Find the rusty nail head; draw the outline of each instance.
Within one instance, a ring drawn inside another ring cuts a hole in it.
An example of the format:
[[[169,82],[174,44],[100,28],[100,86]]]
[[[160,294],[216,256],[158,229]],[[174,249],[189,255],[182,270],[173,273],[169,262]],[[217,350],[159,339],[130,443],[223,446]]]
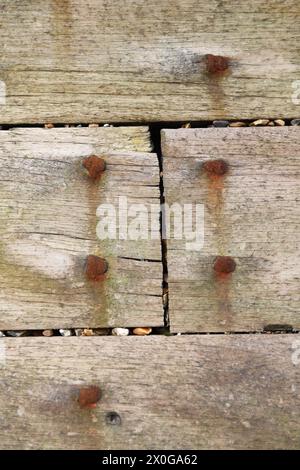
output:
[[[228,170],[228,166],[227,162],[221,159],[217,159],[215,160],[211,160],[207,161],[203,164],[203,168],[208,175],[211,176],[223,176]]]
[[[87,171],[91,179],[95,180],[99,179],[106,168],[106,163],[104,159],[99,157],[95,155],[92,155],[92,156],[85,158],[82,163],[84,167]]]
[[[86,262],[86,266],[85,270],[87,278],[92,281],[99,281],[103,279],[103,275],[107,272],[108,268],[108,264],[106,260],[97,256],[93,255],[89,255],[87,258]]]
[[[97,386],[92,385],[87,387],[82,388],[79,390],[79,394],[78,401],[81,408],[89,408],[91,409],[96,407],[97,406],[97,402],[100,400],[101,396],[101,392],[99,387]]]
[[[233,258],[232,258],[228,256],[218,256],[215,260],[213,268],[216,273],[219,274],[229,274],[235,271],[236,267],[236,263]]]
[[[213,74],[219,74],[225,72],[229,67],[229,60],[227,57],[216,55],[211,54],[207,54],[205,57],[206,63],[206,68],[208,73]]]

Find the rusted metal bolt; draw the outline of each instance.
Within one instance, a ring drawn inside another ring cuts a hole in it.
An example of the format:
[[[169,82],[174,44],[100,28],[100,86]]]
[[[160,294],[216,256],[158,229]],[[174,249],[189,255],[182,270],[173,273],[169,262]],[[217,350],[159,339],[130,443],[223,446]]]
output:
[[[107,272],[108,268],[108,264],[106,260],[97,256],[93,255],[90,255],[87,257],[85,270],[86,276],[90,281],[98,281],[102,280],[105,273]]]
[[[236,267],[236,263],[233,258],[232,258],[228,256],[218,256],[215,260],[213,268],[216,273],[219,274],[229,274],[235,271]]]
[[[99,387],[98,386],[90,385],[92,386],[85,387],[80,389],[79,392],[78,402],[81,408],[89,408],[91,409],[96,407],[101,397],[101,392]]]
[[[211,74],[219,74],[225,72],[229,67],[229,60],[227,57],[210,54],[205,55],[206,66],[207,72]]]
[[[99,157],[95,155],[92,155],[92,156],[85,158],[82,163],[84,168],[86,169],[88,173],[90,178],[94,180],[98,180],[99,179],[106,168],[106,163],[104,159]]]
[[[227,162],[221,159],[217,159],[215,160],[211,160],[207,161],[203,164],[203,168],[206,173],[210,176],[222,176],[226,173],[228,172],[228,166]]]

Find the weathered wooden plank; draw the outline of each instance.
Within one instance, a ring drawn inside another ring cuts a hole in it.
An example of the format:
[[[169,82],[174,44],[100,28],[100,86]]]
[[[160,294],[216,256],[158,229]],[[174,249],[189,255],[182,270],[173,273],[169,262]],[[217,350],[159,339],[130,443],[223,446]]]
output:
[[[148,128],[114,128],[34,129],[18,129],[0,132],[0,231],[1,235],[0,304],[0,329],[87,327],[163,325],[163,318],[161,294],[162,270],[159,225],[159,212],[153,214],[155,238],[144,240],[100,240],[96,234],[98,206],[102,203],[118,204],[120,197],[128,197],[128,207],[132,203],[143,203],[148,210],[152,204],[160,204],[158,156],[150,152]],[[97,255],[106,259],[110,266],[103,282],[96,283],[88,281],[85,276],[85,264],[88,255]],[[83,159],[93,154],[100,155],[105,159],[107,168],[99,182],[93,181],[86,175],[82,166]],[[117,227],[123,227],[117,218]],[[120,216],[117,205],[115,215]]]
[[[178,240],[171,238],[168,243],[168,260],[171,327],[173,331],[245,331],[260,330],[271,324],[289,325],[300,329],[299,309],[300,305],[299,290],[299,211],[300,129],[291,127],[278,129],[263,128],[166,130],[162,132],[164,163],[164,181],[167,204],[188,203],[204,205],[204,247],[199,251],[187,251],[186,239]],[[236,263],[236,270],[227,276],[217,274],[213,266],[217,256],[231,256]],[[209,175],[205,163],[213,160],[224,160],[228,166],[228,171],[222,176]]]
[[[95,121],[124,122],[194,120],[224,118],[286,117],[296,117],[299,113],[297,83],[292,83],[300,77],[300,60],[299,1],[293,0],[260,2],[244,0],[207,1],[203,0],[151,0],[137,3],[130,0],[119,2],[109,2],[102,0],[72,0],[66,1],[50,0],[22,1],[1,2],[1,34],[0,41],[1,59],[0,78],[7,87],[6,104],[0,106],[0,123],[27,122],[88,122]],[[207,55],[228,57],[228,71],[218,73],[226,64],[226,60],[215,63]]]
[[[300,380],[298,335],[192,335],[183,337],[109,338],[100,337],[86,338],[51,338],[0,339],[2,353],[0,391],[0,447],[6,449],[61,449],[212,449],[298,449],[300,434],[300,405],[299,394]],[[92,385],[100,387],[102,398],[94,409],[81,409],[77,401],[79,390]],[[107,425],[108,412],[117,412],[121,420],[121,425]]]

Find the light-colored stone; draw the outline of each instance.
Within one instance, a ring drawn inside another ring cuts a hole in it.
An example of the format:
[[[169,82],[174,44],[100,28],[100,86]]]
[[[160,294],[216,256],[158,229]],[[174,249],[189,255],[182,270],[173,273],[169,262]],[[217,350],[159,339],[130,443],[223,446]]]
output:
[[[54,336],[53,335],[54,333],[52,329],[47,329],[43,331],[42,334],[43,336],[48,337]]]
[[[128,336],[129,334],[129,329],[125,328],[113,328],[112,331],[112,335],[117,336]]]
[[[236,121],[238,122],[231,122],[229,125],[229,127],[246,127],[247,125],[246,123],[241,121]]]
[[[148,335],[152,332],[152,328],[148,327],[140,327],[133,329],[133,335],[144,336]]]
[[[256,120],[250,123],[250,126],[264,126],[268,125],[269,121],[268,119],[260,119]]]
[[[83,328],[82,336],[94,336],[94,333],[92,329],[89,329],[85,328],[84,330]]]
[[[69,329],[59,329],[59,332],[61,336],[63,336],[68,337],[73,335],[72,331]]]

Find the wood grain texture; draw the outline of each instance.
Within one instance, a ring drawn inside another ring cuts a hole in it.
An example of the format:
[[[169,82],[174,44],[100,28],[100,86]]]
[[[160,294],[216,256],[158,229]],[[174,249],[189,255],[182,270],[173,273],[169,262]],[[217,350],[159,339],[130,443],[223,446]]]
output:
[[[293,364],[299,356],[299,342],[298,335],[190,335],[186,337],[137,337],[50,338],[0,339],[2,354],[0,389],[0,447],[6,449],[238,449],[298,449],[300,434],[300,366]],[[76,401],[80,387],[99,386],[103,396],[95,409],[81,409]],[[106,414],[113,411],[118,413],[122,422],[120,426],[106,424]]]
[[[293,93],[300,98],[292,83],[300,77],[300,57],[299,4],[298,0],[271,0],[267,2],[242,0],[162,0],[112,2],[105,0],[45,0],[25,1],[11,0],[0,4],[1,11],[0,24],[1,29],[0,46],[1,54],[0,79],[7,85],[6,105],[0,105],[0,123],[71,122],[119,122],[174,121],[228,118],[283,117],[297,117],[300,107],[291,101]],[[206,54],[226,56],[229,60],[229,70],[224,74],[211,74],[206,71]]]
[[[180,203],[204,204],[204,247],[199,251],[186,251],[186,241],[172,238],[168,241],[168,261],[171,329],[175,331],[256,331],[271,325],[288,325],[300,329],[299,309],[300,305],[299,288],[299,220],[300,128],[288,128],[200,129],[162,130],[162,146],[164,158],[164,181],[167,204]],[[232,256],[237,264],[236,270],[229,276],[218,277],[212,267],[217,256]],[[228,163],[228,171],[223,177],[210,178],[204,169],[204,161],[223,159]]]
[[[154,240],[100,240],[96,233],[98,221],[97,208],[102,203],[117,204],[116,211],[118,217],[119,197],[127,197],[128,206],[133,203],[141,203],[148,209],[153,204],[159,204],[159,172],[157,156],[151,152],[148,128],[114,128],[20,129],[0,132],[0,232],[1,236],[0,281],[0,329],[31,329],[72,327],[143,326],[163,325],[163,317],[161,293],[162,271],[159,225],[159,212],[154,214]],[[108,260],[109,269],[104,282],[96,283],[86,281],[84,270],[87,255],[98,255]],[[91,181],[84,171],[82,164],[83,159],[93,154],[100,155],[105,159],[107,167],[99,183]],[[117,228],[124,226],[117,221]]]

